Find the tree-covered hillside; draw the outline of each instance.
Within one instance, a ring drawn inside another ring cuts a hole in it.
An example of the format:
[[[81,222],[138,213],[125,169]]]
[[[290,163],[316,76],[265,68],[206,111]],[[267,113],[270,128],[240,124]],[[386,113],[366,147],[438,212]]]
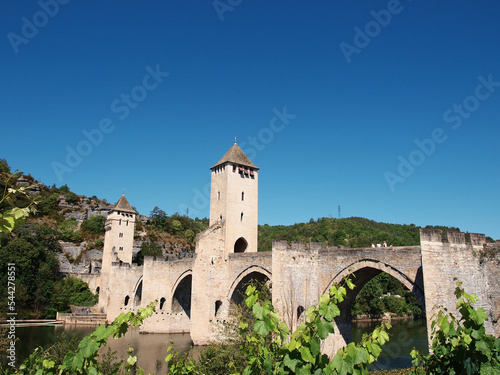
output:
[[[413,224],[407,225],[382,223],[360,217],[342,218],[341,219],[329,218],[310,219],[309,223],[299,223],[288,226],[273,226],[265,225],[259,226],[259,251],[270,251],[272,246],[272,240],[319,242],[327,246],[368,247],[374,244],[386,242],[388,246],[408,246],[419,245],[419,227]],[[447,227],[441,227],[428,226],[425,228],[432,228],[459,231],[459,228]]]
[[[24,208],[30,205],[37,210],[13,229],[0,233],[0,271],[0,285],[8,285],[8,264],[15,264],[15,296],[16,310],[18,318],[31,318],[54,317],[57,311],[64,312],[69,310],[69,305],[94,305],[98,298],[90,292],[86,283],[61,273],[61,265],[63,261],[78,272],[78,267],[86,264],[85,255],[93,251],[98,263],[102,258],[105,217],[113,205],[95,196],[88,197],[72,192],[67,185],[49,187],[39,183],[31,176],[20,173],[12,173],[6,160],[0,158],[0,215],[14,207]],[[135,259],[140,262],[147,255],[162,256],[168,258],[186,256],[194,251],[194,242],[196,234],[208,226],[208,219],[193,219],[176,214],[170,215],[155,207],[150,218],[138,216],[134,240],[142,245]],[[7,288],[0,288],[0,314],[4,317],[9,306]],[[82,250],[77,255],[66,252],[68,246]],[[1,215],[0,220],[5,220]]]

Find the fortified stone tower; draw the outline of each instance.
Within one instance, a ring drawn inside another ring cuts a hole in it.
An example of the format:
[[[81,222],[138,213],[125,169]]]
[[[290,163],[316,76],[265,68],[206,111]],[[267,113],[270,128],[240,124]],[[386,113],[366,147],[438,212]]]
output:
[[[211,169],[210,226],[197,237],[192,279],[191,319],[191,338],[196,345],[205,345],[215,338],[219,329],[217,322],[226,319],[229,313],[232,294],[229,292],[234,281],[229,260],[234,259],[249,259],[243,254],[233,254],[247,252],[257,252],[258,210],[258,168],[254,165],[236,143],[229,150]]]
[[[99,306],[104,309],[108,305],[108,298],[110,285],[108,285],[111,267],[113,262],[132,264],[133,246],[136,212],[130,205],[124,194],[122,196],[108,215],[105,225],[105,233],[103,255],[101,274],[101,286],[99,296]]]
[[[257,252],[258,220],[258,172],[259,168],[254,165],[235,142],[226,154],[211,169],[210,226],[219,223],[224,224],[224,240],[225,254],[243,252]]]

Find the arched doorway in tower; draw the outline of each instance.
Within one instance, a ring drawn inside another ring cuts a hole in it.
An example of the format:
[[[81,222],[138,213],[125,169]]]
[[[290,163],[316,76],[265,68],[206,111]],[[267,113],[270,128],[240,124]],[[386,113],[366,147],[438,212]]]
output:
[[[235,242],[234,247],[234,253],[238,253],[245,252],[245,251],[247,248],[248,244],[245,238],[241,237]]]
[[[266,298],[271,299],[271,292],[269,288],[269,277],[262,272],[256,271],[252,271],[241,278],[233,288],[230,299],[232,305],[239,305],[243,303],[246,297],[245,293],[248,286],[251,285],[255,285],[259,288],[264,288],[266,292]]]
[[[177,285],[174,292],[172,300],[172,313],[185,313],[189,319],[190,318],[191,310],[191,305],[192,283],[192,275],[190,274],[182,278],[182,279]]]

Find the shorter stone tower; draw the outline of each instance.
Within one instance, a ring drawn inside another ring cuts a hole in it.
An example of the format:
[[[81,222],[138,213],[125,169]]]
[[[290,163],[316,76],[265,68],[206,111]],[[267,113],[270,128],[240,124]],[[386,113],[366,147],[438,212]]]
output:
[[[103,260],[102,269],[107,268],[114,262],[119,262],[131,264],[132,260],[133,240],[134,236],[136,212],[130,205],[126,198],[123,194],[118,202],[108,215],[105,226],[106,231],[104,241]]]
[[[103,255],[101,270],[101,286],[99,296],[99,306],[104,310],[108,304],[108,300],[110,287],[109,282],[112,263],[132,265],[133,246],[135,225],[135,221],[137,213],[130,205],[124,194],[123,194],[108,215],[105,225],[105,233]]]
[[[255,166],[235,142],[227,152],[211,169],[210,226],[219,223],[224,224],[224,243],[226,255],[230,253],[245,252],[257,252],[258,222],[258,174],[259,168]]]

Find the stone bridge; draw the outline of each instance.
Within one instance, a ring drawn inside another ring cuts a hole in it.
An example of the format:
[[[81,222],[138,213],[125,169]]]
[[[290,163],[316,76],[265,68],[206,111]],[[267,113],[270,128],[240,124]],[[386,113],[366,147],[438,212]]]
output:
[[[194,344],[206,344],[220,336],[220,322],[229,319],[232,302],[242,302],[242,294],[250,280],[272,281],[272,299],[276,310],[293,331],[304,318],[304,311],[317,302],[333,283],[342,283],[345,276],[352,275],[356,287],[340,305],[341,315],[336,321],[336,334],[329,337],[326,347],[330,353],[351,340],[351,308],[358,293],[366,283],[381,272],[385,272],[402,282],[416,297],[426,312],[428,328],[434,307],[439,304],[455,312],[455,279],[463,281],[467,291],[478,293],[480,306],[485,308],[490,318],[487,327],[488,332],[499,334],[497,322],[500,317],[500,268],[497,253],[486,247],[485,235],[471,234],[466,237],[463,233],[443,233],[439,231],[421,230],[420,237],[421,246],[343,249],[322,247],[319,243],[299,243],[273,242],[272,252],[258,252],[258,188],[259,168],[253,164],[236,143],[211,169],[211,183],[209,228],[197,235],[194,258],[175,261],[168,261],[146,257],[143,267],[132,264],[136,213],[123,194],[107,217],[101,273],[98,280],[91,284],[99,291],[99,306],[110,321],[123,312],[132,311],[155,300],[159,302],[155,314],[145,322],[142,329],[146,332],[190,333]]]
[[[305,309],[319,301],[319,297],[328,290],[332,283],[342,283],[344,278],[351,275],[356,286],[340,306],[341,314],[336,321],[337,330],[327,343],[329,350],[335,350],[351,341],[351,308],[358,293],[366,283],[381,272],[385,272],[402,282],[415,296],[427,313],[428,320],[435,306],[440,304],[453,311],[456,303],[453,293],[456,278],[463,281],[467,291],[479,294],[479,306],[486,308],[490,318],[487,328],[490,333],[500,334],[497,323],[500,313],[500,275],[498,261],[481,259],[478,254],[485,249],[484,235],[471,235],[471,242],[466,242],[464,233],[448,233],[444,235],[439,231],[421,230],[421,246],[343,249],[324,247],[317,243],[306,243],[275,241],[271,252],[227,253],[213,234],[198,239],[197,251],[193,258],[168,262],[147,257],[142,267],[114,264],[108,281],[114,284],[113,292],[109,296],[107,314],[109,320],[126,311],[134,311],[139,307],[155,300],[159,301],[156,311],[145,323],[142,328],[143,332],[160,333],[190,333],[194,344],[206,344],[219,336],[221,322],[229,318],[231,303],[243,301],[242,293],[251,280],[272,281],[272,299],[276,310],[287,324],[294,330],[303,321]],[[222,227],[211,228],[212,232],[222,231]]]

